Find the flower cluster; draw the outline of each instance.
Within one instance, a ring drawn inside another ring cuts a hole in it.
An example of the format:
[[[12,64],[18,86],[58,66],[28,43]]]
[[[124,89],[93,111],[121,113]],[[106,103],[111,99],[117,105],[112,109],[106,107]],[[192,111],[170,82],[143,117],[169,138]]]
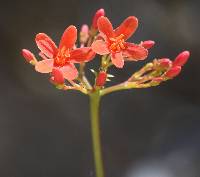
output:
[[[173,78],[179,74],[182,66],[186,63],[190,54],[187,50],[181,53],[172,62],[169,58],[155,59],[146,65],[124,82],[118,85],[112,86],[109,88],[104,88],[107,81],[111,79],[112,75],[107,72],[112,65],[118,68],[123,68],[125,61],[138,61],[146,59],[150,48],[154,46],[155,42],[151,40],[142,41],[137,44],[128,42],[127,41],[134,33],[138,26],[138,19],[133,16],[126,18],[118,27],[114,29],[111,22],[105,15],[104,9],[99,9],[94,16],[90,28],[87,24],[82,25],[79,35],[79,42],[77,42],[77,28],[72,25],[66,28],[61,38],[59,45],[57,46],[49,36],[44,33],[40,33],[36,35],[35,39],[37,46],[40,50],[39,55],[42,60],[38,60],[29,50],[25,49],[22,50],[22,54],[26,60],[26,61],[35,66],[35,71],[42,73],[50,73],[50,82],[54,84],[57,88],[65,90],[74,89],[79,90],[84,93],[87,94],[96,90],[102,90],[102,95],[116,90],[134,88],[144,88],[157,85],[164,81]],[[102,56],[101,63],[98,71],[91,70],[96,75],[94,85],[91,85],[85,75],[84,71],[86,63],[94,59],[97,54]],[[79,65],[79,69],[77,69],[77,65]]]

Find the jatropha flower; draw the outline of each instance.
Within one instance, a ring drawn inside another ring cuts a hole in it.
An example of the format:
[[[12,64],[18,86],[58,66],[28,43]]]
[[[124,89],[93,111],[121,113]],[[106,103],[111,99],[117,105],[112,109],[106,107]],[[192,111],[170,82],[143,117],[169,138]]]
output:
[[[95,54],[91,49],[90,47],[85,47],[81,48],[73,49],[76,41],[77,39],[77,31],[76,27],[71,25],[64,32],[60,42],[59,47],[57,47],[50,37],[43,33],[41,33],[37,34],[35,39],[38,47],[41,51],[40,56],[42,56],[43,60],[36,63],[35,66],[36,71],[37,71],[41,73],[48,73],[52,72],[53,68],[57,68],[58,69],[62,72],[65,79],[69,80],[73,80],[78,76],[78,72],[74,64],[75,63],[87,62],[94,58]]]
[[[143,60],[147,57],[148,53],[147,49],[141,45],[137,45],[133,43],[124,42],[136,31],[136,30],[138,26],[138,21],[136,17],[132,16],[130,16],[123,21],[121,25],[114,30],[112,25],[108,18],[106,17],[100,17],[98,21],[98,27],[100,34],[100,36],[104,39],[97,39],[92,45],[92,49],[98,54],[102,55],[111,54],[111,58],[112,62],[116,67],[121,68],[123,67],[124,63],[124,59],[132,61]],[[150,44],[153,45],[155,44]]]
[[[133,61],[144,60],[148,55],[148,50],[154,46],[155,42],[151,40],[143,41],[137,44],[126,42],[127,39],[131,37],[138,27],[138,21],[136,17],[132,16],[125,19],[120,26],[114,29],[110,21],[105,15],[104,9],[99,9],[95,14],[91,25],[84,24],[80,31],[79,43],[75,44],[77,39],[77,30],[75,26],[69,26],[65,31],[60,42],[59,47],[57,47],[50,37],[43,33],[36,34],[36,43],[41,52],[38,54],[42,57],[43,61],[38,61],[33,53],[26,49],[22,49],[22,54],[27,62],[35,66],[35,70],[41,73],[50,73],[50,82],[58,89],[66,91],[67,90],[78,90],[90,97],[91,124],[95,167],[96,173],[96,177],[104,177],[104,174],[100,143],[99,114],[99,109],[101,97],[113,92],[121,90],[139,88],[146,88],[156,86],[167,80],[172,79],[180,73],[182,68],[188,60],[190,55],[189,51],[183,51],[173,60],[166,58],[155,59],[146,64],[140,69],[123,82],[112,86],[107,86],[106,83],[114,77],[109,71],[110,67],[114,65],[118,68],[122,68],[124,65],[124,61]],[[96,54],[102,55],[100,64],[97,69],[90,69],[95,77],[92,83],[89,81],[85,73],[86,63],[92,60]],[[76,62],[79,66],[79,70],[76,69],[75,64]]]

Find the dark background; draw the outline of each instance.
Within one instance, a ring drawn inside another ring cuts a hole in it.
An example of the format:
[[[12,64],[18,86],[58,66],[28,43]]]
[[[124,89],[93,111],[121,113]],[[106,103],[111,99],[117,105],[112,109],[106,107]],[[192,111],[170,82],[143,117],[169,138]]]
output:
[[[172,59],[183,50],[191,50],[191,57],[180,76],[155,88],[124,91],[111,94],[102,99],[101,122],[103,152],[107,177],[200,177],[200,171],[200,70],[199,13],[200,4],[198,0],[106,0],[31,0],[1,1],[0,6],[0,58],[1,62],[0,77],[0,177],[94,177],[93,159],[91,145],[88,98],[77,92],[63,92],[55,89],[48,81],[48,76],[36,73],[31,66],[26,63],[19,53],[22,48],[28,48],[36,54],[38,50],[34,41],[35,35],[40,32],[44,32],[48,34],[58,43],[63,31],[69,25],[74,23],[80,30],[80,25],[84,23],[90,24],[93,15],[98,8],[105,8],[107,16],[111,19],[115,27],[127,16],[134,15],[138,17],[140,24],[137,31],[131,40],[137,43],[143,40],[151,39],[156,41],[156,46],[151,50],[149,58],[145,62],[156,57],[168,57]],[[116,76],[112,84],[124,80],[145,63],[142,62],[126,64],[123,70],[114,69],[110,72]]]

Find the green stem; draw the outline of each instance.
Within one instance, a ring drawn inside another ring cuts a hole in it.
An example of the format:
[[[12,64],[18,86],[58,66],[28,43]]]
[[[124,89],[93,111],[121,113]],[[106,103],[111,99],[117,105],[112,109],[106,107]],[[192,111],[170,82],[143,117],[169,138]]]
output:
[[[95,165],[96,177],[104,177],[103,163],[102,156],[101,148],[100,131],[100,124],[99,115],[100,97],[99,91],[96,91],[90,94],[90,104],[91,122],[91,129],[92,133],[93,149],[94,159]]]
[[[101,96],[103,96],[110,93],[117,91],[130,89],[137,88],[148,88],[154,86],[156,86],[160,84],[160,82],[153,82],[153,81],[145,83],[133,82],[127,82],[126,80],[126,82],[116,85],[109,87],[106,88],[101,90],[100,93]]]
[[[101,90],[100,93],[101,96],[103,96],[110,93],[117,91],[128,89],[129,89],[128,84],[127,86],[126,82],[123,83],[109,87],[106,88]]]

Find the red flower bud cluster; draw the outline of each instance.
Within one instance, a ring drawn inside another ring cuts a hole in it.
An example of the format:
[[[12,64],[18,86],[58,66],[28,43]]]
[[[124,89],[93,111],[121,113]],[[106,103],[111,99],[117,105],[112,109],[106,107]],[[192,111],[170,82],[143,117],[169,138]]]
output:
[[[181,71],[182,66],[186,63],[190,55],[191,54],[187,51],[183,51],[176,57],[174,61],[173,61],[168,58],[155,59],[152,63],[149,63],[145,65],[142,69],[134,74],[133,74],[131,78],[129,78],[128,82],[133,82],[135,81],[138,85],[138,87],[144,88],[152,86],[156,86],[160,84],[160,83],[169,79],[171,79],[177,76]]]
[[[180,74],[182,67],[187,61],[188,60],[190,55],[189,51],[183,51],[176,57],[174,61],[172,61],[168,58],[164,58],[160,59],[154,61],[154,66],[157,71],[161,71],[162,75],[157,77],[153,78],[153,81],[158,82],[164,81],[164,80],[168,79],[173,78]]]

